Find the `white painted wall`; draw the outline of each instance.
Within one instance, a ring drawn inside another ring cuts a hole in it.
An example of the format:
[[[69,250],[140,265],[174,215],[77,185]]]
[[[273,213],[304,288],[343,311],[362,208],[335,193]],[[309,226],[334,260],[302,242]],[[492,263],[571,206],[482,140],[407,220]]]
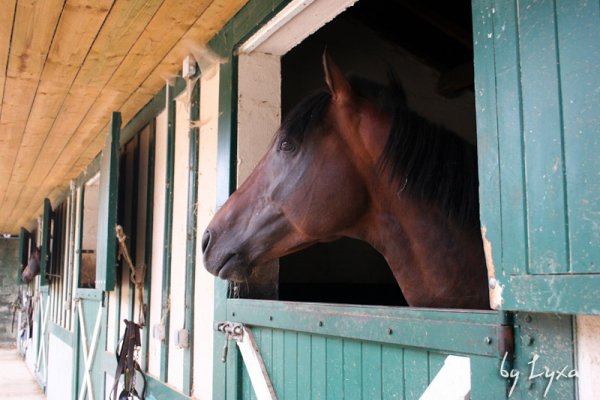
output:
[[[160,323],[161,315],[162,273],[164,231],[165,193],[166,155],[166,143],[167,121],[166,111],[164,111],[156,118],[155,160],[153,225],[153,232],[152,260],[150,268],[152,272],[149,320],[147,326],[150,331],[148,372],[155,376],[159,376],[160,370],[160,346],[161,342],[154,337],[153,332],[154,326]]]
[[[205,400],[213,398],[213,343],[214,329],[213,325],[214,313],[214,276],[207,272],[203,264],[201,245],[202,235],[215,212],[216,206],[217,164],[217,154],[219,103],[219,64],[202,71],[200,103],[201,117],[200,123],[199,158],[197,221],[197,234],[195,282],[194,329],[193,335],[194,345],[193,397],[198,399]]]
[[[577,335],[577,368],[579,376],[578,383],[579,400],[596,400],[600,398],[600,316],[585,316],[581,315],[576,317]]]
[[[68,372],[73,370],[73,351],[66,343],[50,333],[49,338],[48,369],[46,395],[49,400],[55,400],[72,399],[73,374]]]
[[[169,364],[168,383],[181,391],[183,387],[183,357],[184,353],[183,348],[177,346],[177,333],[184,328],[185,308],[185,292],[187,211],[189,167],[189,112],[185,90],[176,100],[176,104],[174,178],[172,241],[171,268],[171,284],[170,295],[171,301],[169,335]]]
[[[238,186],[247,177],[267,151],[280,124],[281,118],[281,96],[280,57],[268,54],[255,52],[248,54],[240,54],[239,58],[238,101],[238,156],[237,168]]]

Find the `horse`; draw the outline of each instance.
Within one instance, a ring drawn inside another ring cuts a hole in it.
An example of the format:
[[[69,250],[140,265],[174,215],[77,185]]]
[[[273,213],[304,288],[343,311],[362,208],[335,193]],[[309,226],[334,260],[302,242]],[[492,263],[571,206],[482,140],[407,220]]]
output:
[[[390,74],[388,86],[381,85],[362,78],[347,78],[328,54],[323,54],[323,67],[327,89],[305,99],[284,118],[271,147],[250,175],[214,215],[203,235],[201,244],[205,268],[216,277],[242,283],[249,278],[257,266],[321,242],[330,242],[345,236],[366,241],[384,256],[409,306],[422,307],[489,309],[486,266],[479,223],[477,156],[475,147],[447,129],[432,123],[409,109],[404,91],[394,74]]]
[[[34,277],[40,273],[41,257],[41,251],[39,247],[35,247],[32,251],[28,260],[27,266],[23,269],[21,279],[23,283],[28,284]]]

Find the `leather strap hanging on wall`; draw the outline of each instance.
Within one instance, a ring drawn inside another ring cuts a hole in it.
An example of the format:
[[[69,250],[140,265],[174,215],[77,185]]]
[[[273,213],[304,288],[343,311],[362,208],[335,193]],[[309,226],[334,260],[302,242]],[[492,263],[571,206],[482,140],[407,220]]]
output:
[[[137,354],[141,345],[140,332],[141,326],[132,321],[124,320],[126,327],[124,336],[122,340],[121,351],[116,350],[117,360],[117,367],[115,373],[115,379],[112,390],[113,398],[116,400],[137,399],[144,400],[146,387],[146,378],[137,360]],[[141,394],[140,396],[136,389],[136,370],[140,373],[144,382]],[[124,375],[124,386],[117,399],[117,393],[120,375]]]
[[[121,225],[116,225],[116,234],[119,244],[119,258],[122,257],[128,266],[130,271],[130,280],[135,285],[135,289],[138,296],[138,302],[140,306],[139,313],[139,326],[145,327],[146,307],[144,303],[144,298],[143,294],[146,269],[145,265],[143,265],[136,267],[133,263],[130,257],[126,244],[126,236]]]

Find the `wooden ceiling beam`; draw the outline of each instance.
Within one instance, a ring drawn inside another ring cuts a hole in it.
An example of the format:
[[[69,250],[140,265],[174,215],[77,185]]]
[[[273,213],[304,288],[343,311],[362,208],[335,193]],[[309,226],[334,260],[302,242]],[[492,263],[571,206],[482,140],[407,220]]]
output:
[[[203,10],[198,9],[198,16],[193,23],[174,43],[170,48],[167,55],[161,55],[155,65],[131,96],[125,98],[120,108],[113,108],[121,110],[123,106],[134,111],[129,115],[123,114],[124,125],[145,104],[164,86],[166,77],[175,75],[181,67],[183,56],[189,54],[193,49],[192,43],[198,45],[205,44],[245,4],[248,0],[237,0],[233,2],[226,0],[215,0]],[[81,130],[97,132],[94,137],[76,133],[69,144],[70,148],[66,148],[51,176],[46,180],[50,186],[62,184],[65,188],[69,179],[74,179],[97,155],[104,141],[108,119],[105,113],[97,116],[101,120],[92,127],[94,117],[88,118],[86,122],[82,124]],[[156,27],[166,26],[164,17],[160,16]],[[62,177],[68,179],[62,182],[54,181],[53,177]],[[74,160],[68,155],[78,155]],[[114,85],[121,85],[115,78]],[[106,110],[105,106],[97,107],[93,107]],[[154,31],[149,35],[157,35]],[[131,53],[136,53],[134,48]],[[123,68],[132,68],[128,66]]]
[[[22,1],[17,4],[15,12],[7,67],[2,110],[0,116],[0,143],[6,144],[0,148],[0,193],[4,195],[0,199],[0,209],[5,209],[5,199],[8,194],[8,186],[14,165],[34,99],[39,81],[54,35],[56,26],[64,7],[64,0],[48,0],[39,2]],[[0,231],[6,231],[6,219],[0,222]]]
[[[10,179],[3,209],[9,215],[19,211],[23,195],[25,184],[29,179],[35,163],[39,160],[40,164],[45,164],[45,155],[41,148],[46,148],[45,140],[54,124],[77,73],[112,5],[113,0],[68,0],[65,6],[57,26],[52,44],[42,71],[40,81],[17,155]],[[68,132],[62,130],[63,136],[68,137]],[[80,21],[87,21],[83,25]]]
[[[52,199],[66,190],[70,180],[78,176],[98,153],[103,143],[110,111],[121,110],[124,114],[124,124],[157,93],[164,84],[164,79],[180,71],[182,58],[194,50],[195,46],[205,44],[248,0],[200,0],[187,2],[185,11],[181,11],[182,3],[178,1],[116,0],[64,101],[44,145],[44,160],[37,158],[19,202],[21,208],[11,216],[15,228],[29,225],[39,210],[42,199],[48,196]],[[128,13],[123,9],[125,3],[136,9]]]
[[[31,215],[32,210],[39,209],[39,204],[52,187],[47,184],[49,177],[56,178],[54,167],[57,161],[87,115],[106,84],[162,4],[164,0],[116,0],[95,37],[92,46],[79,69],[76,77],[50,131],[46,137],[42,156],[36,159],[31,171],[26,191],[21,194],[20,208],[11,214],[15,215]],[[85,132],[90,136],[94,132]]]

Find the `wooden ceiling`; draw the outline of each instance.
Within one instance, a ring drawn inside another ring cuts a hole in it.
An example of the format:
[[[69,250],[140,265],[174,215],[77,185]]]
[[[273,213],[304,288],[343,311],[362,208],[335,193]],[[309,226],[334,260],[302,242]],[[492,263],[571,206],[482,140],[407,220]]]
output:
[[[124,125],[165,85],[165,79],[180,70],[182,61],[192,48],[206,43],[248,0],[3,0],[0,12],[0,234],[16,234],[21,226],[31,227],[40,212],[44,197],[55,200],[98,154],[104,141],[111,112],[117,110],[122,112]]]

